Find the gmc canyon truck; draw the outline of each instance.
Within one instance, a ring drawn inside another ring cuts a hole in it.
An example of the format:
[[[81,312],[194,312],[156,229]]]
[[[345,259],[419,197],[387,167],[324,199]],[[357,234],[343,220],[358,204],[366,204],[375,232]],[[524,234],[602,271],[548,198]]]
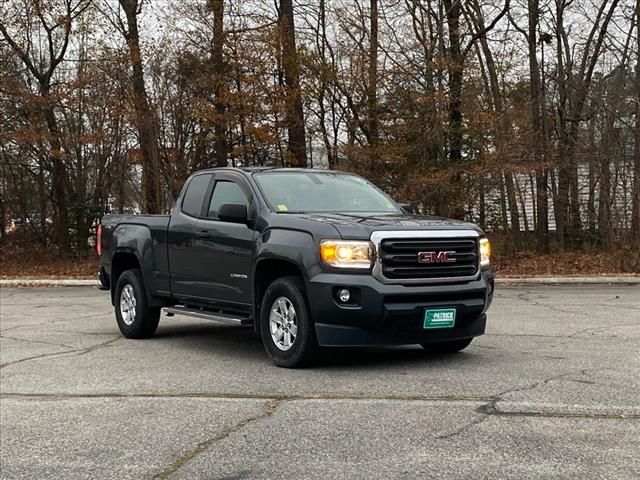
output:
[[[320,347],[420,344],[427,350],[441,353],[461,351],[485,331],[486,312],[493,298],[494,280],[490,265],[490,244],[479,227],[465,222],[412,214],[366,180],[346,172],[283,168],[221,168],[195,172],[186,182],[170,215],[105,215],[99,230],[98,249],[101,256],[101,278],[109,287],[119,329],[125,337],[138,339],[152,336],[156,330],[162,308],[169,315],[185,315],[252,327],[261,338],[268,355],[278,366],[295,367],[310,362]]]

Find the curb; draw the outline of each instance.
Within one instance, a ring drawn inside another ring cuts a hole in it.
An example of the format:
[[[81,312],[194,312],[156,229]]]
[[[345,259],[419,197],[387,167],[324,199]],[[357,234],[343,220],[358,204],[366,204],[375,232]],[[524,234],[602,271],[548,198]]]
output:
[[[604,276],[580,277],[569,276],[565,277],[497,277],[495,281],[497,285],[583,285],[587,284],[598,285],[608,285],[612,284],[623,285],[640,285],[640,276]],[[88,286],[95,287],[99,286],[99,282],[95,279],[0,279],[0,287],[27,287],[50,286],[58,287],[75,286]]]
[[[620,285],[640,285],[640,276],[567,276],[563,277],[496,277],[495,283],[503,285],[582,285],[586,284],[601,285],[617,284]]]
[[[97,287],[100,283],[95,279],[0,279],[0,287],[20,287],[18,286],[26,287],[49,286],[90,286]]]

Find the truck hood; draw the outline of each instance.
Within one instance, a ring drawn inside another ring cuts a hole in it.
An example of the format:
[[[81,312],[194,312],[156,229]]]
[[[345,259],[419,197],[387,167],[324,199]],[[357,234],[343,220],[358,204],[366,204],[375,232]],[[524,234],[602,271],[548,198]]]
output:
[[[467,222],[431,216],[400,214],[384,214],[376,215],[354,214],[301,214],[300,217],[308,220],[330,224],[337,229],[343,239],[359,239],[370,238],[371,232],[385,230],[472,230],[483,233],[476,225]]]

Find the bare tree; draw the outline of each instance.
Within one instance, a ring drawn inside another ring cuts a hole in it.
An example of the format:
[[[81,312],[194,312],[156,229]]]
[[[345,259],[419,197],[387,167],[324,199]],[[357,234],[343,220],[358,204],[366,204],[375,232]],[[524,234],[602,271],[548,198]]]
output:
[[[367,95],[368,117],[368,130],[371,149],[370,155],[372,164],[375,168],[378,153],[379,131],[378,104],[378,98],[377,94],[378,86],[378,0],[370,0],[370,10],[369,15],[370,25],[368,83]]]
[[[597,64],[611,20],[619,2],[618,0],[602,0],[599,6],[591,29],[582,50],[582,58],[573,58],[572,55],[578,51],[571,47],[565,23],[565,11],[571,0],[556,0],[556,17],[559,100],[558,109],[558,122],[560,149],[559,155],[558,188],[555,209],[559,249],[564,250],[568,242],[572,245],[579,243],[581,227],[580,207],[578,195],[578,177],[575,150],[578,143],[579,128]],[[574,65],[579,67],[574,72]]]
[[[227,166],[227,151],[226,132],[224,115],[226,110],[225,97],[225,82],[226,84],[224,57],[224,0],[208,0],[209,8],[213,15],[213,37],[211,57],[214,76],[214,103],[216,112],[216,116],[214,129],[215,143],[215,159],[217,167]]]
[[[631,236],[636,251],[640,251],[640,0],[636,0],[635,11],[636,49],[635,89],[635,117],[634,140],[634,158],[633,162],[634,168],[632,219]]]
[[[536,202],[537,206],[536,219],[536,227],[538,250],[545,252],[549,250],[548,226],[548,174],[546,166],[542,164],[542,155],[544,139],[542,124],[540,72],[537,55],[538,49],[538,34],[540,11],[539,0],[528,0],[528,32],[527,39],[529,57],[530,91],[532,137],[532,146],[534,165],[536,172]]]
[[[290,155],[290,165],[297,167],[307,167],[306,142],[304,115],[300,88],[298,55],[296,49],[295,28],[293,6],[292,0],[280,0],[278,21],[281,46],[282,64],[284,72],[285,85],[287,90],[286,107],[286,123],[288,131],[288,151]]]
[[[487,31],[481,6],[477,0],[473,0],[470,4],[471,8],[468,17],[473,25],[473,30],[480,46],[480,50],[484,58],[484,66],[486,70],[487,84],[486,88],[490,96],[493,109],[497,116],[497,123],[495,133],[497,154],[499,159],[504,160],[507,156],[506,140],[511,133],[513,128],[504,105],[504,93],[501,91],[498,72],[495,60],[486,35],[479,33]],[[509,217],[513,241],[513,250],[517,251],[522,248],[521,242],[520,225],[521,225],[514,178],[510,166],[502,170],[502,177],[505,187],[505,206],[508,206]]]
[[[453,169],[453,176],[450,180],[453,188],[452,194],[448,200],[449,211],[445,213],[456,218],[462,218],[465,214],[463,201],[460,192],[462,180],[462,168],[464,134],[463,111],[463,97],[464,71],[466,56],[478,39],[483,37],[494,28],[500,19],[508,12],[510,3],[506,0],[503,10],[486,26],[472,35],[467,44],[463,44],[464,40],[463,27],[465,2],[461,0],[443,0],[448,28],[448,37],[449,43],[447,51],[449,94],[449,168]]]
[[[213,165],[322,165],[359,171],[400,200],[414,202],[421,211],[478,221],[500,239],[502,253],[537,247],[541,252],[595,248],[615,254],[618,250],[640,251],[640,163],[638,43],[638,1],[602,0],[595,2],[522,0],[513,4],[488,0],[310,2],[195,0],[155,3],[153,12],[140,0],[92,0],[109,23],[95,21],[93,8],[76,17],[91,0],[8,0],[0,8],[0,228],[17,216],[34,242],[46,246],[51,240],[74,251],[86,250],[94,219],[106,211],[161,210],[165,194],[176,195],[190,171]],[[145,43],[146,15],[152,14],[158,31]],[[143,162],[142,196],[136,168],[131,166],[132,152]],[[317,161],[318,143],[328,156]]]
[[[135,116],[135,123],[138,133],[142,166],[143,210],[149,213],[158,213],[162,210],[160,190],[160,154],[157,136],[156,117],[154,110],[150,106],[145,84],[145,78],[138,22],[138,16],[142,13],[143,0],[119,0],[120,6],[125,15],[126,24],[117,16],[118,26],[126,41],[129,53],[129,59],[132,68],[131,83]]]
[[[44,120],[48,133],[49,150],[48,155],[48,167],[51,171],[56,211],[57,242],[62,252],[67,253],[69,249],[69,219],[67,189],[66,155],[60,137],[60,131],[55,111],[57,101],[52,95],[52,84],[56,71],[67,54],[74,20],[86,10],[90,4],[90,0],[63,0],[49,5],[36,0],[27,0],[23,3],[15,1],[2,6],[0,10],[0,34],[23,63],[27,71],[37,83],[37,94],[40,98],[38,109]]]

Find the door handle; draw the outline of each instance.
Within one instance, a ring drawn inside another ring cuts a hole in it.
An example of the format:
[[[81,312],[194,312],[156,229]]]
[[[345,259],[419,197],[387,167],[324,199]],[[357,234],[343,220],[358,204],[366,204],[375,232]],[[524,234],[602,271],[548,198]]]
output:
[[[200,230],[202,231],[198,231],[197,234],[198,237],[205,238],[210,236],[209,232],[206,230]]]

